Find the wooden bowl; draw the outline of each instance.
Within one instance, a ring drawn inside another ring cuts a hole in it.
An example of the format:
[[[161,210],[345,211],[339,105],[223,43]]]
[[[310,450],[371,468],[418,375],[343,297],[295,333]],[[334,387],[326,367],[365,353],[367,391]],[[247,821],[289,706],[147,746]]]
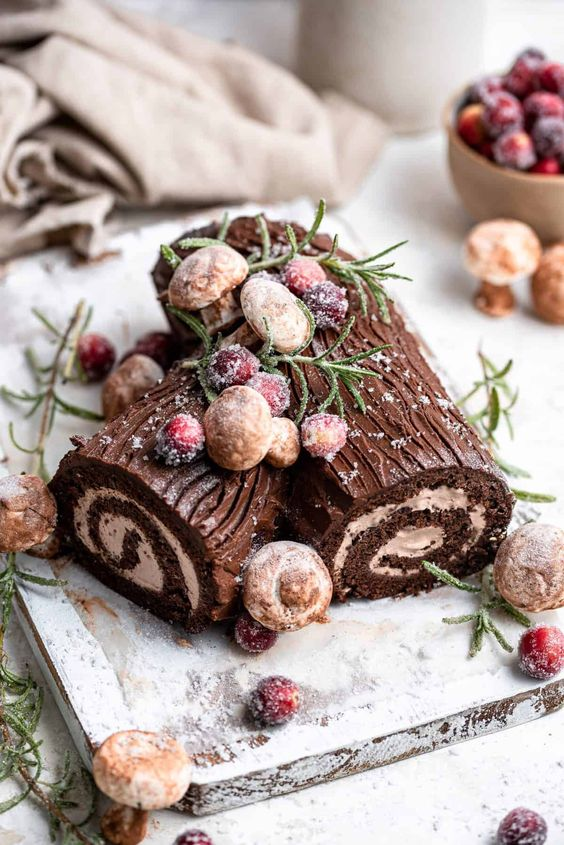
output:
[[[448,137],[448,159],[452,181],[465,208],[475,220],[480,221],[502,217],[517,219],[530,225],[542,241],[547,243],[564,239],[564,175],[544,175],[525,173],[500,167],[475,151],[460,138],[455,127],[455,115],[462,96],[459,92],[447,105],[444,116],[444,122]]]

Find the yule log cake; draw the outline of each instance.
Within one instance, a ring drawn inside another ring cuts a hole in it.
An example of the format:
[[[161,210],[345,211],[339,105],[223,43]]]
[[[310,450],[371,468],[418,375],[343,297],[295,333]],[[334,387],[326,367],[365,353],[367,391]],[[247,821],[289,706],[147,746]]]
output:
[[[506,531],[514,499],[487,448],[451,400],[398,310],[386,298],[380,281],[392,274],[378,256],[364,264],[341,251],[328,236],[260,218],[240,218],[188,234],[164,251],[152,274],[161,299],[168,307],[173,329],[190,358],[176,365],[160,383],[64,458],[51,486],[60,509],[60,528],[79,560],[101,580],[139,604],[193,632],[237,612],[243,598],[254,616],[267,625],[274,608],[300,600],[321,603],[319,582],[311,574],[311,556],[328,568],[337,598],[401,596],[432,587],[433,579],[421,565],[426,558],[461,577],[476,572],[490,560]],[[245,591],[245,575],[262,585],[262,612]],[[300,582],[300,549],[307,573]]]

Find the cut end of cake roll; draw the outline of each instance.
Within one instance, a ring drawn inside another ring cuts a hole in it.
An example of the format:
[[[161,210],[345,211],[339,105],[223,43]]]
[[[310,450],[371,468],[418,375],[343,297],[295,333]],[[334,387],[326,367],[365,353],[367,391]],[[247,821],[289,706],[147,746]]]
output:
[[[211,622],[233,614],[239,591],[238,578],[241,564],[252,551],[272,538],[283,495],[284,477],[265,464],[243,473],[227,472],[210,463],[204,452],[180,467],[168,466],[155,453],[156,432],[171,415],[182,409],[201,419],[206,406],[192,376],[178,368],[150,393],[112,421],[88,442],[81,444],[64,458],[50,486],[59,504],[59,530],[73,550],[76,559],[105,584],[164,619],[181,624],[189,632],[201,631]]]
[[[422,564],[428,560],[461,578],[481,570],[492,558],[505,535],[514,502],[504,481],[493,474],[478,470],[452,468],[448,470],[432,470],[420,474],[417,478],[348,507],[339,506],[339,493],[326,484],[323,500],[314,487],[300,497],[300,517],[295,520],[299,532],[316,536],[316,546],[329,568],[334,582],[335,596],[341,600],[354,596],[374,599],[412,594],[432,588],[434,581]]]

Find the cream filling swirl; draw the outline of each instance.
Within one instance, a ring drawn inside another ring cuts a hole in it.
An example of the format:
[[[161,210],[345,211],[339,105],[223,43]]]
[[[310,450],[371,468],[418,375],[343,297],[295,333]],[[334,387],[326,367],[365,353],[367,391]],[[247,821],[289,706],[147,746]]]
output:
[[[445,511],[462,508],[466,510],[473,528],[472,535],[462,551],[474,544],[485,528],[485,507],[479,503],[470,508],[468,496],[463,489],[443,485],[436,488],[423,488],[415,495],[401,502],[381,505],[351,521],[347,527],[340,545],[333,557],[333,580],[338,581],[348,555],[356,540],[363,532],[377,527],[400,509],[406,508],[412,511],[429,510],[433,512]],[[444,532],[441,526],[426,526],[422,527],[403,527],[376,551],[369,563],[370,568],[384,574],[394,574],[402,577],[416,572],[418,568],[411,570],[397,570],[391,567],[381,567],[378,562],[386,556],[392,555],[404,558],[419,557],[423,554],[438,550],[444,544]]]
[[[191,607],[193,611],[198,607],[200,599],[200,587],[195,567],[191,559],[177,538],[165,524],[143,506],[117,491],[107,488],[91,488],[81,497],[76,506],[74,514],[74,525],[77,535],[88,549],[94,554],[104,554],[106,560],[120,575],[145,588],[157,592],[162,592],[164,582],[163,573],[155,550],[149,538],[144,534],[141,526],[131,518],[107,510],[101,513],[98,530],[98,537],[104,548],[98,546],[91,535],[90,512],[96,501],[107,499],[123,503],[141,512],[168,545],[175,556],[182,573]],[[132,569],[123,569],[116,564],[122,556],[126,536],[134,531],[141,537],[136,549],[139,563]]]

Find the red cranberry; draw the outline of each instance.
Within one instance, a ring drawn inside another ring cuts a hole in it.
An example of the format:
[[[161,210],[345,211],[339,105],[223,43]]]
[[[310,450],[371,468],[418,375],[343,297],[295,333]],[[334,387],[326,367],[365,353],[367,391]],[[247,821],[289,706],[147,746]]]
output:
[[[177,466],[189,462],[203,449],[205,439],[203,426],[195,417],[189,414],[179,413],[170,419],[157,433],[155,449],[158,455],[165,460],[166,465]]]
[[[542,157],[554,157],[561,158],[564,154],[564,119],[555,117],[543,117],[538,120],[532,130],[532,137],[538,154]]]
[[[537,119],[544,117],[553,117],[564,118],[564,102],[558,95],[544,91],[538,91],[529,95],[524,101],[523,106],[526,126],[529,128],[533,126]]]
[[[348,425],[343,419],[336,415],[325,413],[317,413],[306,418],[301,425],[302,446],[314,457],[324,458],[330,461],[342,449],[346,442],[348,433]]]
[[[485,141],[486,133],[482,118],[484,110],[484,106],[480,103],[465,106],[460,112],[457,119],[457,131],[461,138],[471,147],[476,147]]]
[[[116,357],[115,348],[107,338],[102,335],[93,333],[82,334],[77,343],[77,354],[80,365],[88,381],[93,382],[100,381],[107,375],[114,365]]]
[[[539,625],[526,631],[521,638],[519,645],[519,662],[521,670],[535,679],[547,680],[558,674],[564,667],[564,634],[558,627],[552,626]]]
[[[348,301],[344,290],[331,282],[325,281],[308,290],[302,299],[314,317],[317,328],[324,329],[338,329],[345,321],[348,308]]]
[[[282,376],[274,374],[259,372],[252,377],[247,383],[247,387],[252,388],[263,396],[269,406],[272,416],[277,417],[281,416],[287,409],[290,403],[290,391],[286,379]]]
[[[200,830],[192,829],[180,834],[176,839],[174,845],[213,845],[213,841],[207,834]]]
[[[247,652],[255,654],[264,652],[274,646],[278,639],[278,633],[267,628],[251,617],[249,613],[245,611],[236,621],[234,632],[234,638],[238,645]]]
[[[151,358],[165,370],[171,366],[175,358],[175,342],[172,334],[165,332],[149,332],[138,339],[134,347],[124,354],[122,361],[134,354],[143,354]]]
[[[489,76],[481,79],[476,82],[470,87],[469,94],[470,101],[474,103],[485,103],[490,96],[494,93],[502,90],[504,84],[500,76]]]
[[[527,170],[535,164],[536,158],[534,147],[531,137],[523,131],[517,131],[506,133],[496,140],[493,146],[494,160],[503,167],[519,170]]]
[[[500,91],[491,95],[485,105],[483,116],[484,124],[489,135],[493,138],[497,138],[505,132],[511,130],[516,130],[522,128],[524,119],[522,106],[518,99],[505,91]]]
[[[546,62],[539,68],[539,81],[542,88],[550,92],[556,93],[564,98],[564,64],[556,62]]]
[[[303,256],[297,256],[287,263],[284,272],[284,282],[291,292],[295,295],[301,298],[307,290],[321,282],[326,281],[326,275],[322,266],[314,259]]]
[[[538,813],[519,806],[507,814],[499,826],[497,834],[497,845],[543,845],[547,837],[547,825],[544,819]]]
[[[238,385],[244,385],[260,369],[260,360],[251,352],[237,343],[223,348],[213,353],[206,371],[207,377],[213,389],[219,392],[231,386]]]
[[[520,99],[524,98],[538,88],[538,75],[541,65],[541,59],[523,56],[524,57],[518,58],[509,72],[504,79],[504,85],[507,91]]]
[[[545,175],[556,175],[560,174],[560,168],[559,161],[553,157],[541,159],[529,170],[533,173]]]
[[[253,718],[260,723],[268,725],[277,725],[289,721],[297,711],[299,707],[299,687],[294,681],[282,676],[270,676],[261,680],[252,694],[250,701],[250,707]]]

